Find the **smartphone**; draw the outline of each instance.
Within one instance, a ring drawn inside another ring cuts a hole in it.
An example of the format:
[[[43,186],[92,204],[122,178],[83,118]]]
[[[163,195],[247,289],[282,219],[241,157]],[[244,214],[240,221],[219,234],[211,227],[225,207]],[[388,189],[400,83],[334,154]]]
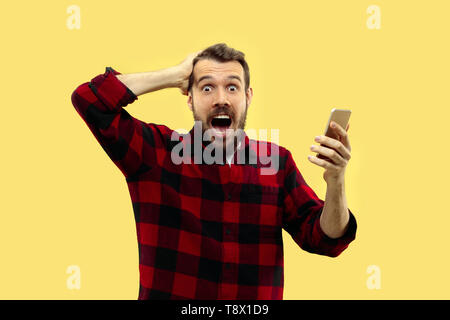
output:
[[[339,109],[333,108],[330,115],[325,131],[325,136],[327,136],[334,139],[338,139],[338,137],[330,126],[331,121],[333,121],[340,125],[345,130],[349,121],[351,113],[351,110],[345,109]],[[320,154],[318,154],[317,157],[323,159],[328,160],[332,160]],[[319,145],[323,146],[322,144]]]

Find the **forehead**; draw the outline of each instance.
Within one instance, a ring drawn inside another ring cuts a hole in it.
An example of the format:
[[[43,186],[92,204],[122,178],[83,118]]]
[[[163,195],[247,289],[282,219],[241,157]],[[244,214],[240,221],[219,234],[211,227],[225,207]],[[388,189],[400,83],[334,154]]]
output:
[[[197,62],[193,69],[195,81],[197,83],[206,76],[210,76],[213,79],[220,80],[225,79],[231,76],[238,76],[243,83],[243,70],[242,66],[238,61],[234,61],[220,62],[214,60],[208,59],[202,59]]]

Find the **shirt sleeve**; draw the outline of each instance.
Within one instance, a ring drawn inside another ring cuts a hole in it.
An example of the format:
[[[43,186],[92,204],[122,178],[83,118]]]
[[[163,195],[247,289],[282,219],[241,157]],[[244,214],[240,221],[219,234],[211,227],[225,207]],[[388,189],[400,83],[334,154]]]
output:
[[[324,201],[318,198],[314,191],[308,186],[298,169],[291,154],[288,150],[285,164],[284,197],[283,227],[291,236],[296,243],[304,250],[308,252],[332,257],[336,257],[342,253],[355,238],[357,225],[356,220],[350,209],[349,210],[350,217],[348,227],[344,235],[339,238],[334,239],[327,236],[320,227],[320,218],[324,205]]]
[[[107,66],[105,73],[95,77],[89,82],[84,83],[76,88],[71,97],[72,103],[78,113],[85,122],[104,150],[115,164],[122,172],[127,177],[147,167],[143,162],[143,147],[145,134],[151,131],[146,124],[130,115],[123,107],[135,101],[137,96],[115,76],[120,73]]]

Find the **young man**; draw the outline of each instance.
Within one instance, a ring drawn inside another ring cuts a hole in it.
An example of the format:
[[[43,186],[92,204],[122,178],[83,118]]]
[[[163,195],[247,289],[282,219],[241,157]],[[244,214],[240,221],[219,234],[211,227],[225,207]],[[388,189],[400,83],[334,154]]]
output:
[[[72,94],[73,105],[108,155],[123,173],[127,182],[135,214],[139,251],[140,288],[138,299],[282,299],[284,283],[282,229],[286,230],[300,247],[308,252],[335,257],[341,253],[356,236],[356,220],[346,203],[344,184],[345,168],[350,157],[350,146],[346,130],[337,125],[338,140],[322,136],[317,141],[324,146],[311,149],[327,157],[329,161],[314,157],[311,161],[325,169],[324,178],[328,184],[326,198],[323,202],[305,182],[288,150],[273,143],[249,139],[244,130],[247,112],[253,96],[248,66],[242,53],[221,43],[190,55],[180,65],[159,71],[130,74],[121,74],[111,68],[106,68],[106,72],[79,86]],[[188,134],[179,134],[166,126],[141,121],[131,116],[124,108],[142,94],[170,87],[179,88],[188,98],[187,102],[194,115],[195,125]]]

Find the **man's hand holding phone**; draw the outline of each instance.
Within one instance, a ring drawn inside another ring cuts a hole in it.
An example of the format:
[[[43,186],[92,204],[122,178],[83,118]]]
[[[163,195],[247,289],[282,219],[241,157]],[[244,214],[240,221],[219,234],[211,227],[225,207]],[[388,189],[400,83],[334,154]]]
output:
[[[347,132],[349,128],[348,119],[350,114],[346,117],[347,121],[339,121],[342,123],[347,123],[344,128],[333,120],[333,112],[326,130],[326,135],[322,135],[315,137],[315,142],[319,142],[321,146],[313,145],[309,148],[319,154],[316,156],[308,156],[308,159],[313,163],[326,169],[323,176],[327,184],[333,182],[344,181],[345,169],[351,157],[351,148]]]

